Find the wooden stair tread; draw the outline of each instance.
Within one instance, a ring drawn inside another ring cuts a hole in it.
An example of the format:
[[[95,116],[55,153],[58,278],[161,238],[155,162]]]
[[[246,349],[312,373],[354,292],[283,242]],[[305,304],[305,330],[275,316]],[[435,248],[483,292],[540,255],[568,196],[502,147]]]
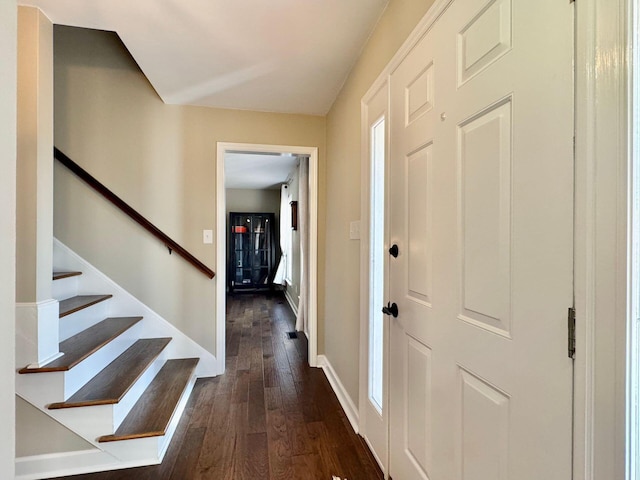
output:
[[[113,318],[108,318],[89,328],[67,339],[60,343],[59,349],[64,355],[41,367],[30,368],[26,367],[20,370],[19,373],[35,373],[44,372],[67,371],[108,343],[142,319],[142,317],[117,317]]]
[[[79,295],[63,300],[59,302],[59,317],[61,318],[108,299],[112,298],[113,295],[109,294],[107,295]]]
[[[114,434],[100,437],[98,442],[106,442],[158,436],[164,435],[174,413],[176,407],[192,375],[199,360],[198,358],[168,360],[131,410],[120,426]]]
[[[53,281],[71,277],[76,276],[82,275],[82,272],[74,271],[56,271],[58,272],[53,272]]]
[[[54,403],[48,406],[49,409],[56,409],[97,405],[116,404],[121,400],[131,387],[159,355],[172,338],[152,338],[150,339],[141,339],[137,341],[68,399],[64,402]]]

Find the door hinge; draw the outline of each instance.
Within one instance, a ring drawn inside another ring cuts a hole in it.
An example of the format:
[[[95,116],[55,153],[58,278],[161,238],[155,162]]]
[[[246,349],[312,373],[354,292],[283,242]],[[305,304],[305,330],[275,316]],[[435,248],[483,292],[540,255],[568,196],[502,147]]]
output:
[[[568,310],[568,357],[573,359],[575,358],[576,344],[576,315],[574,307],[569,307]]]

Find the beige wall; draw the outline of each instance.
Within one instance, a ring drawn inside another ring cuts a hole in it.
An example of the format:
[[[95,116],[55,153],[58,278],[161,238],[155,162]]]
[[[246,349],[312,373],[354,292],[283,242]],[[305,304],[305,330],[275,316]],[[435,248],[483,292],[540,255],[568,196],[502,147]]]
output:
[[[15,0],[0,0],[0,143],[2,175],[0,177],[0,252],[0,323],[2,330],[0,337],[0,407],[2,413],[3,432],[0,436],[0,478],[7,479],[14,478],[15,437],[14,362],[15,336],[15,249],[16,229],[15,225],[16,191],[16,81],[17,10]]]
[[[324,328],[324,351],[353,401],[357,402],[358,397],[359,335],[359,297],[360,293],[359,270],[359,242],[349,239],[349,222],[360,219],[360,157],[360,101],[368,89],[432,4],[434,0],[391,0],[380,21],[327,117],[326,214],[326,243]]]
[[[280,190],[254,189],[226,189],[226,212],[249,212],[274,213],[276,217],[276,223],[278,223],[280,207]]]
[[[216,222],[216,142],[317,146],[320,153],[320,188],[324,189],[325,118],[315,116],[279,114],[166,105],[161,101],[114,34],[66,27],[55,27],[55,144],[103,183],[210,267],[215,266],[215,245],[202,244],[202,229],[214,229]],[[175,255],[169,256],[165,247],[87,188],[60,165],[55,165],[54,235],[207,349],[215,353],[215,280],[210,280]]]

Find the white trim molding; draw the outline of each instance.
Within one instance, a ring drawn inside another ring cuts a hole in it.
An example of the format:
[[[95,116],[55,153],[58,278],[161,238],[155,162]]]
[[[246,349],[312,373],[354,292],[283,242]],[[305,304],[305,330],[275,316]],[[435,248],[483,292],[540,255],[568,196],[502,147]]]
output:
[[[323,355],[318,355],[318,366],[322,368],[329,382],[355,433],[359,433],[359,413],[355,404],[342,383],[339,377],[333,368],[327,357]]]
[[[60,477],[119,469],[146,466],[150,463],[142,461],[121,462],[108,453],[98,449],[90,449],[77,451],[21,457],[16,458],[15,463],[16,480],[33,480],[52,477]]]
[[[284,291],[285,298],[294,314],[297,318],[298,310],[298,303],[294,301],[291,288],[285,288]],[[298,299],[299,301],[299,296]]]
[[[317,367],[317,319],[318,253],[318,147],[272,145],[217,142],[216,171],[216,228],[216,332],[216,356],[220,360],[224,372],[225,346],[226,286],[226,203],[224,162],[226,152],[288,153],[295,155],[309,155],[309,261],[308,332],[306,332],[309,339],[308,361],[310,366]]]
[[[37,367],[47,364],[62,355],[59,351],[59,302],[54,299],[44,301],[27,303],[16,303],[16,365],[22,366],[27,365]]]
[[[628,50],[630,37],[628,11],[630,0],[581,0],[576,3],[576,68],[575,251],[575,304],[577,319],[577,336],[574,391],[574,479],[590,480],[625,478],[625,406],[627,299],[627,255],[629,139],[628,112]]]

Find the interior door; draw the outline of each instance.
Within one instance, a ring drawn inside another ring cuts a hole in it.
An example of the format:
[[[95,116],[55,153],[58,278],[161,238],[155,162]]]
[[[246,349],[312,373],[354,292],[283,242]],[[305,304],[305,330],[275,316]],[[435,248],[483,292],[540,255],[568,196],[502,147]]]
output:
[[[567,354],[567,308],[572,305],[573,185],[573,6],[566,0],[454,0],[390,77],[390,243],[398,245],[399,255],[389,261],[390,300],[397,304],[398,316],[390,321],[390,473],[394,480],[537,480],[570,479],[572,442],[572,361]]]

